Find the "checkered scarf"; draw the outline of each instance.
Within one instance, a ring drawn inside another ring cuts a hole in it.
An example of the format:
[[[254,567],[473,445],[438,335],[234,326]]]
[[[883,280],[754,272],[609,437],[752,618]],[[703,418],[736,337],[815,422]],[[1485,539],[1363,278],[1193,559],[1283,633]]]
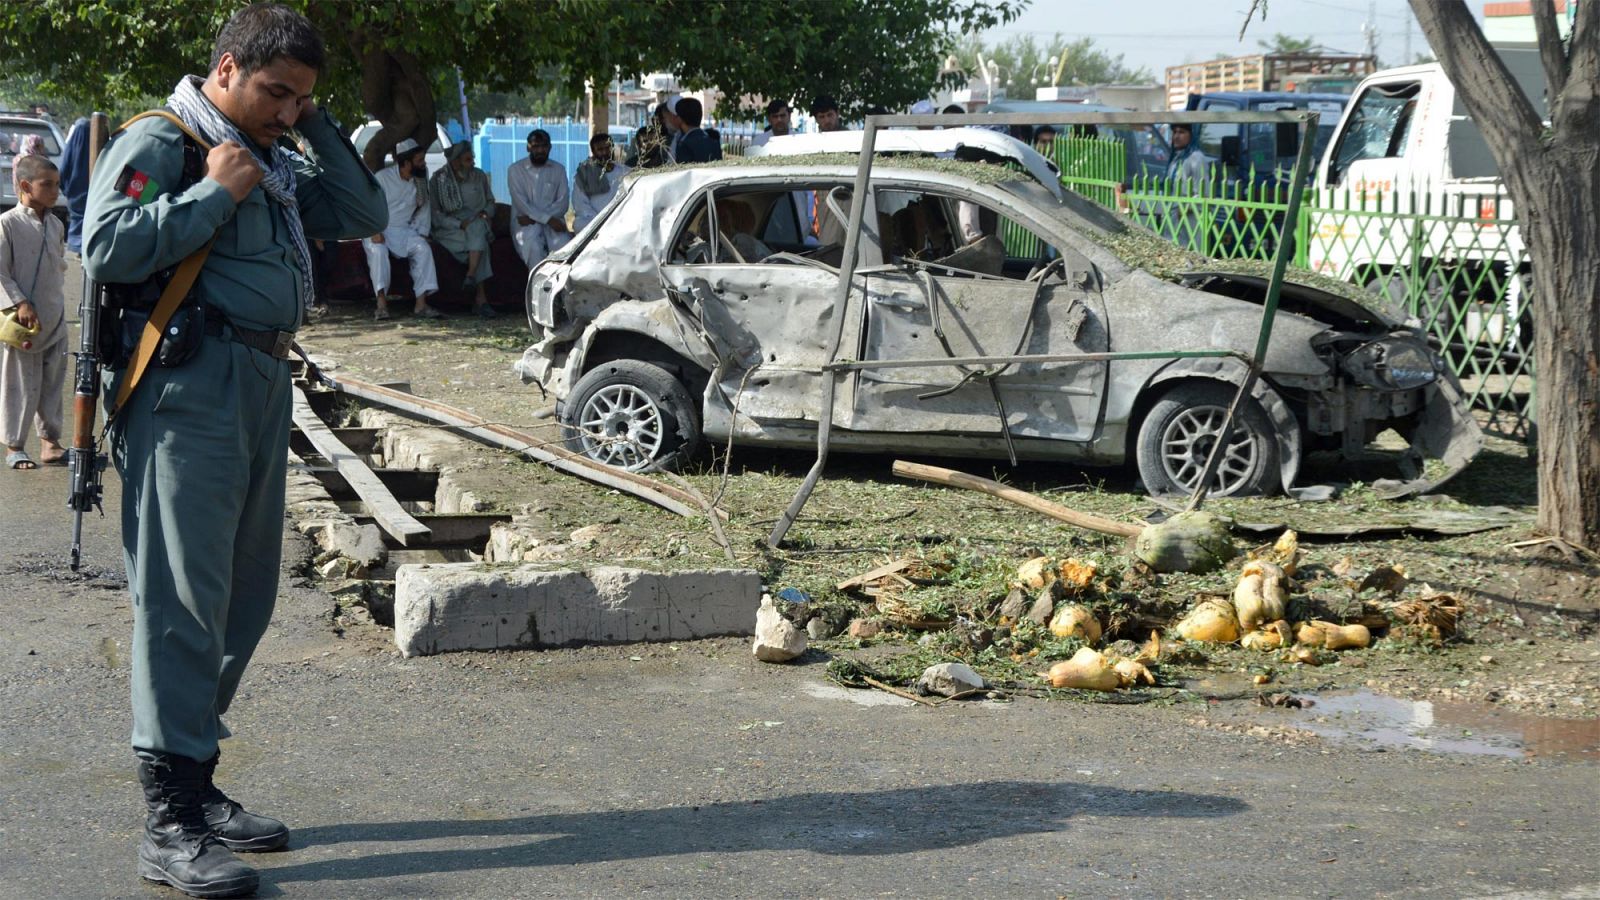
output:
[[[260,186],[269,199],[276,204],[290,234],[300,272],[301,289],[296,328],[313,298],[312,263],[299,212],[295,193],[296,177],[288,153],[276,144],[268,152],[270,164],[261,162],[259,152],[255,157],[264,170]],[[230,140],[259,151],[259,147],[219,110],[202,92],[203,79],[190,75],[179,81],[167,104],[187,125],[208,142],[214,145]]]

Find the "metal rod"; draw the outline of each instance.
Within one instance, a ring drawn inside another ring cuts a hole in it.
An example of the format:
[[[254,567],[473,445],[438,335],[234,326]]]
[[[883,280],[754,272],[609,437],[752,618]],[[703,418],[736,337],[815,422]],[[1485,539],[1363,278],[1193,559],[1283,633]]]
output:
[[[1267,290],[1256,347],[1235,397],[1229,408],[1216,441],[1187,507],[1189,511],[1198,510],[1205,499],[1231,432],[1235,416],[1249,395],[1260,373],[1269,344],[1290,253],[1294,226],[1305,189],[1304,179],[1310,164],[1312,138],[1316,132],[1318,113],[1312,112],[1302,121],[1299,152],[1291,175],[1289,200],[1275,249],[1273,267]]]
[[[839,278],[834,314],[834,330],[827,358],[830,363],[837,360],[844,330],[851,283],[854,277],[864,211],[869,200],[868,191],[875,144],[878,117],[868,116],[863,134]],[[818,425],[817,458],[788,507],[779,518],[768,538],[768,546],[775,549],[779,546],[813,491],[825,465],[829,447],[837,384],[842,372],[830,371],[824,378]]]
[[[1045,122],[1052,124],[1113,124],[1136,125],[1240,123],[1244,124],[1281,123],[1303,124],[1319,114],[1303,110],[1262,112],[1233,111],[1223,112],[1173,111],[1139,112],[983,113],[867,116],[864,120],[868,127],[885,128],[933,126],[939,127],[1033,125]]]
[[[1199,351],[1143,351],[995,356],[949,357],[897,360],[846,361],[828,363],[823,369],[841,371],[919,367],[943,365],[958,366],[975,366],[1033,362],[1037,363],[1060,362],[1190,358],[1233,358],[1248,363],[1250,358],[1245,352],[1234,350],[1203,350]]]

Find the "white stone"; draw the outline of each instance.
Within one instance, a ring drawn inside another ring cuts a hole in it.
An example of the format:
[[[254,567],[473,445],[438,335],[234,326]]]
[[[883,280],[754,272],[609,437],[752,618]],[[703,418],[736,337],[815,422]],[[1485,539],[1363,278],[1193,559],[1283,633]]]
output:
[[[763,595],[757,612],[753,653],[762,662],[787,662],[803,654],[807,645],[807,635],[779,613],[769,595]]]
[[[486,567],[475,563],[400,565],[395,576],[395,643],[406,657],[458,650],[532,648],[695,638],[750,633],[750,615],[760,596],[760,578],[751,570],[713,569],[663,573],[613,567],[596,567],[585,571],[530,564]]]
[[[981,690],[986,686],[983,679],[973,668],[961,663],[944,663],[928,667],[919,678],[917,686],[921,693],[938,695],[948,697],[974,690]]]

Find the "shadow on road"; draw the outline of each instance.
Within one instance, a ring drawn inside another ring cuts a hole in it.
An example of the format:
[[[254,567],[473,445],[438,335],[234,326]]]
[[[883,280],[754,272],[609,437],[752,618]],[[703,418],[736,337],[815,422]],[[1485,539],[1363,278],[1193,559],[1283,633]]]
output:
[[[406,850],[274,868],[264,874],[275,883],[353,880],[487,869],[556,866],[711,852],[802,850],[838,856],[901,854],[973,844],[997,838],[1059,831],[1072,816],[1117,816],[1151,818],[1218,818],[1249,810],[1249,804],[1229,797],[1162,790],[1133,790],[1073,784],[999,781],[858,793],[810,793],[770,799],[651,809],[532,816],[509,819],[346,824],[298,830],[293,844],[297,847],[345,843],[404,842],[439,839],[525,837],[531,840],[522,844],[435,850]]]

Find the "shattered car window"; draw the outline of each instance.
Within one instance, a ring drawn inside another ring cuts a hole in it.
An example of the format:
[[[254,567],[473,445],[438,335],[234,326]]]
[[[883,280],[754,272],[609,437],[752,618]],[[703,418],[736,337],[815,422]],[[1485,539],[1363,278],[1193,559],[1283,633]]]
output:
[[[877,192],[877,211],[887,257],[890,261],[914,260],[956,272],[1025,281],[1059,253],[1048,241],[991,206],[938,193],[903,190],[881,190]]]

